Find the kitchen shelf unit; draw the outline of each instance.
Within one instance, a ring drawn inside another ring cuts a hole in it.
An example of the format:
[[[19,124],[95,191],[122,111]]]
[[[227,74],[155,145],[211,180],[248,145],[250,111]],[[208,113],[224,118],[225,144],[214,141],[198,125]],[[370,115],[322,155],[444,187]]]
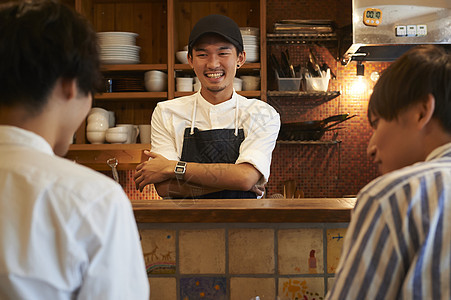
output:
[[[286,144],[305,145],[335,145],[341,143],[341,141],[339,140],[326,140],[322,141],[318,140],[319,141],[307,140],[303,141],[299,140],[279,140],[278,139],[277,144]]]
[[[149,124],[153,110],[158,102],[186,95],[192,94],[192,92],[176,92],[175,87],[175,72],[193,72],[188,64],[180,64],[176,62],[175,54],[187,44],[190,31],[196,22],[202,17],[212,13],[227,15],[234,19],[240,27],[260,27],[259,45],[260,49],[260,61],[255,63],[246,63],[238,70],[237,75],[244,74],[260,74],[261,86],[260,91],[242,91],[238,93],[244,96],[258,98],[266,102],[267,81],[266,74],[266,0],[215,0],[211,1],[197,0],[63,0],[89,19],[96,31],[121,31],[138,33],[137,45],[141,47],[140,54],[141,64],[102,65],[102,71],[106,74],[143,74],[150,70],[160,70],[168,73],[168,88],[166,92],[118,92],[98,94],[94,95],[94,105],[116,112],[116,123]],[[99,170],[110,170],[103,162],[99,164],[97,160],[102,150],[110,156],[117,152],[118,156],[129,151],[143,150],[141,144],[115,144],[95,145],[87,144],[86,135],[86,122],[82,123],[75,136],[75,144],[71,145],[67,157],[71,158],[77,155],[78,162]],[[119,161],[119,169],[134,169],[136,163],[123,163]],[[133,157],[138,157],[135,153]]]

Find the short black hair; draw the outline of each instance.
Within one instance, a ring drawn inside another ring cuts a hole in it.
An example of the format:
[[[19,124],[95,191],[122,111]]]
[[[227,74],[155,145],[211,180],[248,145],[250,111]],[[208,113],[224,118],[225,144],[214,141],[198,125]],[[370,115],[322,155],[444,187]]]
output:
[[[44,106],[49,93],[59,78],[76,79],[81,93],[87,94],[97,92],[101,86],[102,76],[100,69],[100,65],[98,45],[96,33],[86,19],[69,7],[54,0],[30,0],[4,4],[0,6],[0,105],[9,106],[20,104],[38,110]]]
[[[368,118],[371,123],[371,116],[378,116],[389,121],[396,119],[401,112],[407,109],[412,105],[425,100],[430,93],[435,97],[435,110],[432,116],[439,120],[446,131],[451,132],[451,54],[447,52],[444,48],[438,45],[421,45],[412,48],[405,53],[385,70],[374,87],[368,106]]]

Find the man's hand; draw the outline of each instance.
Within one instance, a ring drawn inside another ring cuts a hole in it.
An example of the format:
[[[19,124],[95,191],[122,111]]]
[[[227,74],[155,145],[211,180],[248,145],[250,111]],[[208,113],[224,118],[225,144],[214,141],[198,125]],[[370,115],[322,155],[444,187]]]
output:
[[[254,185],[250,191],[256,193],[257,196],[263,196],[264,191],[265,193],[265,188],[266,184],[258,184]]]
[[[134,180],[136,185],[136,189],[142,192],[145,186],[149,184],[153,184],[161,182],[169,179],[174,176],[174,169],[177,161],[171,161],[167,159],[161,155],[154,153],[146,149],[144,152],[145,155],[149,156],[149,160],[144,162],[140,164],[136,167],[136,172],[134,176]]]

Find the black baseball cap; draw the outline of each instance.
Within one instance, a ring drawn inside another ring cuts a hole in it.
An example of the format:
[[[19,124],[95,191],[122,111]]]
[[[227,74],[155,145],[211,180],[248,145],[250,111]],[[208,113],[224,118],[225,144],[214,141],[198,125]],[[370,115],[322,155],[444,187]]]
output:
[[[235,21],[228,17],[223,15],[213,14],[202,18],[195,24],[190,34],[189,39],[188,47],[190,53],[195,42],[204,34],[209,33],[215,33],[220,35],[226,39],[236,47],[239,53],[243,51],[243,41],[239,26],[237,25]]]

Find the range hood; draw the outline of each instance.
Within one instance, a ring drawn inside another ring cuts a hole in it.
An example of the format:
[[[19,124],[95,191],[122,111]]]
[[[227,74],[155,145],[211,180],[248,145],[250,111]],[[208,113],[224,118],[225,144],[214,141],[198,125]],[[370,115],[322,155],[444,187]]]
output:
[[[351,61],[393,61],[409,49],[420,44],[440,44],[449,50],[451,42],[451,0],[353,0],[352,40],[348,42],[349,47],[345,46],[347,50],[342,57],[342,64],[346,65]]]

